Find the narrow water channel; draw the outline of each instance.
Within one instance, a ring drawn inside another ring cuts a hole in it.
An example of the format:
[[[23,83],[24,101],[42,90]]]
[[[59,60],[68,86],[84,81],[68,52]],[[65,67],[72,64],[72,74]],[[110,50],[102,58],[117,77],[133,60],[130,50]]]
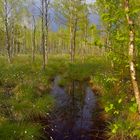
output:
[[[53,84],[52,89],[52,94],[54,97],[56,101],[55,109],[53,111],[51,115],[51,124],[49,125],[50,129],[49,132],[49,136],[51,140],[91,140],[98,139],[96,140],[103,139],[96,136],[94,132],[96,127],[94,126],[95,124],[95,112],[96,102],[96,98],[90,87],[87,86],[87,84],[84,84],[79,88],[76,82],[73,82],[67,90],[65,88],[61,87],[58,85],[60,78],[61,77],[56,77]]]

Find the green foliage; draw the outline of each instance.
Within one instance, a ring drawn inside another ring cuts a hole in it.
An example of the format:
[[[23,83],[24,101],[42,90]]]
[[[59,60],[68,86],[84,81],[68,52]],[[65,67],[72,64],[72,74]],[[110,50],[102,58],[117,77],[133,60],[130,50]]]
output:
[[[131,120],[123,120],[123,118],[118,118],[118,120],[116,120],[108,125],[108,130],[109,128],[110,132],[108,132],[108,135],[110,140],[121,139],[121,140],[124,139],[128,139],[132,140],[135,139],[139,139],[140,137],[140,132],[139,127],[140,129],[139,122],[134,122],[136,121],[132,122]]]
[[[137,105],[135,100],[134,97],[133,97],[130,102],[129,105],[129,111],[133,112],[131,113],[136,113],[137,111]]]
[[[128,75],[127,68],[129,67],[125,67],[122,71],[120,67],[118,69],[117,67],[113,69],[108,64],[108,67],[104,67],[104,71],[99,71],[96,75],[91,77],[92,82],[93,80],[94,85],[98,85],[102,88],[101,93],[99,98],[98,96],[101,105],[104,109],[104,113],[107,118],[106,117],[107,122],[109,122],[107,125],[108,129],[106,130],[107,138],[112,140],[121,139],[127,140],[128,139],[134,140],[135,139],[139,139],[139,126],[138,128],[139,121],[137,111],[137,105],[134,97],[132,93],[131,84],[131,82]],[[123,64],[120,64],[121,68],[122,66],[121,65]]]

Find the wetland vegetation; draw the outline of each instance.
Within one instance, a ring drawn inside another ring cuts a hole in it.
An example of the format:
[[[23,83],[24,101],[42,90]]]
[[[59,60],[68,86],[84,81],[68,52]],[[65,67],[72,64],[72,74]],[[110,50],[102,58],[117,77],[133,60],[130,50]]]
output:
[[[140,72],[140,4],[140,0],[23,0],[0,0],[0,93],[0,140],[140,140]]]

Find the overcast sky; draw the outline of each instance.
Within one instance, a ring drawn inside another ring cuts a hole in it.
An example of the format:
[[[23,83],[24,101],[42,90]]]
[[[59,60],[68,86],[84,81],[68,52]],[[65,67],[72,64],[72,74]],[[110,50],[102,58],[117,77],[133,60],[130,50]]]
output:
[[[92,3],[96,1],[97,0],[86,0],[88,4],[89,3]]]
[[[51,25],[53,29],[54,30],[55,30],[59,27],[58,26],[54,21],[54,15],[53,11],[51,11],[51,15],[53,22],[52,20]],[[33,7],[30,9],[33,14],[35,15],[39,15],[39,11],[38,8]],[[95,18],[95,14],[93,18],[93,16],[90,16],[90,19],[94,19],[90,21],[93,21],[91,22],[98,23],[98,17],[96,16]],[[33,1],[37,4],[35,5],[40,7],[40,0],[35,0]],[[87,3],[93,3],[97,0],[86,0]]]

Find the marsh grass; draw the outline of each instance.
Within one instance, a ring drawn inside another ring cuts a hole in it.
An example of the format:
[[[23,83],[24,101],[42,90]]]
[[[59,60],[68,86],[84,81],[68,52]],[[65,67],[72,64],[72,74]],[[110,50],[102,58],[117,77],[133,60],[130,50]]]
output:
[[[120,69],[116,67],[113,71],[109,62],[107,62],[104,56],[100,57],[87,56],[84,61],[81,61],[80,56],[76,56],[76,61],[73,63],[70,62],[68,56],[62,56],[58,55],[49,57],[49,61],[46,67],[46,71],[43,71],[41,66],[42,62],[41,56],[36,56],[36,61],[32,64],[31,56],[25,55],[21,55],[23,56],[18,56],[14,59],[12,64],[7,64],[5,57],[0,57],[0,121],[0,139],[9,139],[13,140],[18,139],[38,139],[43,136],[42,131],[41,132],[43,126],[39,123],[35,122],[36,118],[45,117],[48,112],[53,108],[55,102],[50,93],[51,85],[52,82],[56,76],[60,76],[59,85],[65,87],[70,85],[74,81],[79,83],[83,83],[85,82],[89,84],[98,97],[98,104],[100,107],[102,114],[103,114],[101,119],[105,120],[107,124],[105,134],[107,139],[116,140],[128,140],[126,139],[136,140],[140,139],[140,131],[139,116],[137,113],[137,106],[134,98],[132,92],[132,88],[127,69]]]
[[[38,122],[34,120],[34,118],[36,119],[41,117],[45,117],[48,112],[52,109],[54,104],[54,100],[52,96],[51,96],[49,92],[50,88],[47,75],[40,69],[40,59],[37,60],[36,63],[31,64],[30,57],[28,56],[20,56],[14,60],[12,64],[7,64],[3,57],[0,59],[1,63],[0,64],[0,108],[0,139],[4,140],[8,140],[23,139],[23,140],[36,139],[43,137],[42,128],[43,128],[43,124],[39,123]]]

